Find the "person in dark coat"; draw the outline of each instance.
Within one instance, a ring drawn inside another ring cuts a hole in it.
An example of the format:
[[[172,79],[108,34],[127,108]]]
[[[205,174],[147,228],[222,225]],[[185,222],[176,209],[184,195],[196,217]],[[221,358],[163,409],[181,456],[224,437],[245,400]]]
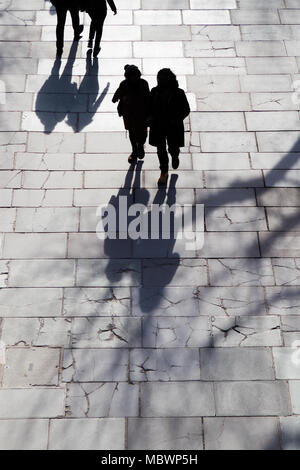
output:
[[[173,169],[177,169],[179,165],[179,161],[180,147],[184,147],[184,127],[183,120],[190,114],[190,108],[184,91],[180,89],[175,75],[169,68],[164,68],[157,73],[157,81],[158,85],[151,90],[150,103],[150,132],[149,141],[150,145],[157,147],[157,153],[159,159],[161,174],[157,184],[166,184],[168,176],[169,160],[166,144],[168,144],[168,150],[172,158],[172,165]]]
[[[74,32],[74,40],[78,41],[83,30],[83,25],[80,25],[79,12],[79,0],[50,0],[56,9],[57,15],[56,40],[57,54],[58,58],[62,56],[64,43],[64,31],[67,13],[69,11],[71,15],[72,19],[72,23]]]
[[[129,136],[132,147],[132,152],[128,159],[128,163],[134,163],[138,159],[136,158],[143,159],[145,154],[144,150],[144,146],[147,136],[147,120],[149,112],[149,104],[150,92],[148,82],[141,78],[141,73],[137,66],[133,65],[125,65],[125,79],[120,84],[114,95],[112,100],[114,103],[119,101],[118,108],[118,114],[123,117],[125,129],[129,131]]]
[[[114,0],[81,0],[81,10],[86,11],[89,15],[91,19],[91,23],[90,27],[89,36],[88,48],[93,48],[93,42],[95,38],[93,54],[94,57],[97,57],[101,49],[100,44],[102,36],[104,22],[107,15],[107,2],[116,16],[117,10]]]

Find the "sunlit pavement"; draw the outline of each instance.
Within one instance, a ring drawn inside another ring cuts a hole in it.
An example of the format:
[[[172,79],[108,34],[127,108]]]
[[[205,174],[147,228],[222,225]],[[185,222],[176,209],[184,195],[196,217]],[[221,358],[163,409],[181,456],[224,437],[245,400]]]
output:
[[[72,43],[73,33],[69,16],[65,32],[65,45],[62,60],[55,60],[55,11],[47,0],[0,0],[0,238],[0,333],[0,449],[300,449],[300,118],[300,9],[299,0],[116,0],[118,15],[109,11],[98,61],[87,55],[88,19],[81,14],[86,26],[80,43]],[[182,149],[179,171],[170,170],[167,188],[157,189],[158,162],[154,147],[146,146],[146,157],[134,168],[128,168],[129,141],[111,98],[122,78],[126,63],[138,65],[151,88],[155,86],[158,69],[169,66],[177,75],[180,86],[187,92],[192,112],[185,122],[187,146]],[[189,248],[183,239],[164,240],[100,239],[96,236],[97,206],[117,202],[119,196],[127,196],[129,204],[204,204],[205,219],[204,247]]]

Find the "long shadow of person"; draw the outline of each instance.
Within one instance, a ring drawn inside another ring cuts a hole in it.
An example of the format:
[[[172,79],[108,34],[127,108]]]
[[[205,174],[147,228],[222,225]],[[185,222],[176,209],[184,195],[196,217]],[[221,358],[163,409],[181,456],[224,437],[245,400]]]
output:
[[[72,72],[78,46],[78,41],[73,41],[68,58],[62,74],[60,76],[59,74],[62,63],[60,59],[55,59],[50,75],[38,93],[35,106],[35,111],[37,115],[44,127],[44,132],[48,134],[52,133],[55,129],[58,123],[64,121],[68,114],[70,121],[70,113],[75,111],[77,102],[77,92],[78,92],[76,83],[72,83]]]
[[[86,72],[78,89],[76,82],[72,82],[72,73],[78,46],[78,42],[74,40],[62,74],[59,75],[62,62],[60,59],[55,59],[51,74],[38,93],[36,101],[35,110],[37,115],[44,127],[44,132],[48,134],[52,133],[55,129],[58,123],[65,121],[66,124],[72,128],[74,132],[80,132],[93,121],[94,116],[105,97],[110,87],[109,81],[98,98],[99,88],[98,74],[99,72],[99,62],[96,57],[92,62],[90,50],[86,59]]]
[[[99,72],[99,62],[98,58],[92,58],[92,52],[90,49],[87,53],[86,62],[86,69],[84,78],[83,78],[78,91],[77,98],[80,101],[83,94],[88,94],[88,107],[87,112],[80,114],[78,125],[78,132],[82,131],[82,130],[92,122],[95,114],[103,101],[108,92],[110,86],[110,82],[108,82],[99,97],[99,82],[98,78]],[[74,124],[70,122],[73,128],[74,130]]]
[[[179,175],[172,174],[168,188],[163,187],[158,189],[153,200],[149,216],[149,220],[152,224],[151,228],[152,232],[151,237],[147,240],[138,239],[134,249],[134,255],[143,258],[143,279],[144,285],[139,291],[139,297],[137,301],[141,312],[148,313],[154,312],[159,305],[163,298],[165,289],[171,282],[175,275],[180,263],[180,254],[174,251],[176,240],[175,224],[176,212],[172,218],[172,213],[168,211],[176,205],[176,182]],[[152,277],[151,286],[147,285],[146,273],[147,267],[155,273],[155,279]],[[169,217],[170,228],[170,232],[165,232],[163,217]],[[161,208],[166,207],[166,212],[163,211],[160,219],[157,219],[157,210],[158,206]],[[158,226],[158,231],[153,226],[154,220]]]
[[[108,203],[116,208],[116,219],[117,223],[116,228],[117,233],[121,231],[121,227],[118,225],[120,208],[119,199],[122,195],[127,197],[127,211],[129,206],[135,200],[136,204],[140,205],[141,213],[144,211],[144,218],[137,228],[142,235],[134,240],[129,233],[131,224],[134,219],[134,216],[128,218],[126,230],[126,235],[130,238],[121,240],[117,239],[105,238],[104,245],[104,250],[105,254],[110,260],[106,269],[106,275],[109,281],[114,283],[120,281],[124,275],[129,275],[121,270],[118,273],[112,268],[115,263],[114,259],[118,258],[120,253],[126,257],[125,252],[130,259],[141,260],[141,264],[158,263],[162,268],[165,264],[168,268],[159,270],[155,282],[155,288],[150,291],[155,291],[155,295],[151,295],[151,301],[149,302],[148,292],[141,287],[139,290],[139,307],[142,312],[150,313],[155,310],[161,300],[165,288],[169,285],[173,278],[180,263],[180,258],[179,254],[173,252],[176,241],[176,234],[171,227],[170,234],[167,239],[163,233],[162,216],[159,220],[153,213],[154,209],[153,206],[162,206],[163,204],[169,208],[176,203],[176,185],[177,175],[172,175],[170,183],[169,189],[163,188],[158,189],[150,206],[150,192],[146,189],[141,187],[141,169],[144,162],[138,162],[135,173],[132,166],[127,173],[123,187],[118,192],[117,196],[113,196]],[[159,221],[158,228],[150,225],[154,220]],[[142,223],[146,223],[145,227],[141,227]]]
[[[128,211],[134,200],[134,188],[140,188],[141,169],[144,162],[139,162],[137,166],[131,165],[127,172],[123,186],[118,191],[117,195],[113,195],[110,199],[108,205],[114,206],[116,217],[115,216],[116,223],[115,227],[116,236],[115,240],[108,235],[105,239],[104,244],[104,253],[110,259],[106,269],[107,278],[111,281],[120,281],[122,277],[122,273],[115,273],[112,280],[111,275],[112,271],[111,268],[114,263],[114,259],[118,258],[120,253],[122,258],[127,254],[129,259],[133,257],[132,242],[128,236],[128,230],[130,218],[128,217],[124,217],[124,210],[128,215]],[[143,201],[147,203],[149,201],[150,195],[147,190],[143,190]],[[121,219],[126,221],[123,224]]]

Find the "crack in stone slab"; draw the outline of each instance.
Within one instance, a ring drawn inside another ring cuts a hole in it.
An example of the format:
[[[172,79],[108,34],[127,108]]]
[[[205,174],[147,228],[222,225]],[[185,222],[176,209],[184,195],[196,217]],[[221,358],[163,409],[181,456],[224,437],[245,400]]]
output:
[[[118,328],[115,324],[111,323],[113,324],[109,324],[106,329],[103,329],[99,328],[98,332],[97,330],[97,334],[99,337],[100,341],[102,341],[102,338],[100,338],[101,334],[109,332],[113,333],[112,334],[112,336],[114,336],[121,341],[122,341],[128,344],[128,341],[124,338],[117,334],[114,330],[118,329]],[[105,341],[110,341],[114,338],[110,337],[109,338],[104,340]]]

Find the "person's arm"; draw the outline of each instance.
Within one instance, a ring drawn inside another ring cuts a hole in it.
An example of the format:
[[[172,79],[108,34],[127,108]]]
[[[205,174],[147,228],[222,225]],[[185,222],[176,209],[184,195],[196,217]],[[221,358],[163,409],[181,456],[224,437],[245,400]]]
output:
[[[107,0],[108,3],[111,9],[114,13],[115,15],[117,14],[117,10],[116,6],[114,2],[114,0]]]
[[[185,93],[182,89],[181,91],[181,99],[180,112],[183,120],[184,119],[190,114],[190,107]]]
[[[120,88],[118,88],[113,96],[112,101],[114,103],[115,103],[120,100]]]

